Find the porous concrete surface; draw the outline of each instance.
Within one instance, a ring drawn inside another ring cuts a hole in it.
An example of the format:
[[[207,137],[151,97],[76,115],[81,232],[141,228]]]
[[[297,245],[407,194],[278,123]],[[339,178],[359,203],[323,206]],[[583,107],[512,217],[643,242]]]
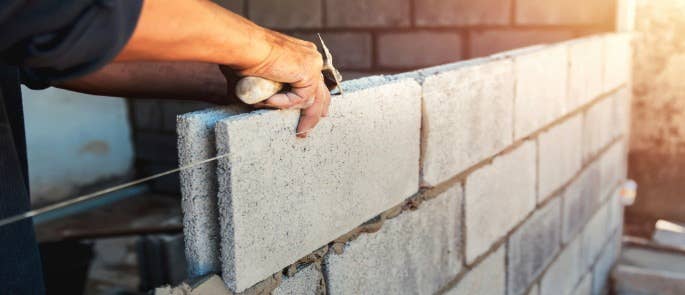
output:
[[[577,283],[585,273],[587,268],[582,258],[581,247],[581,239],[577,238],[567,246],[550,266],[545,273],[541,280],[540,287],[540,295],[569,294],[573,292]]]
[[[569,242],[583,227],[599,204],[600,194],[600,175],[598,163],[592,163],[582,172],[580,176],[569,185],[562,194],[563,201],[562,240],[565,243]]]
[[[360,0],[326,0],[326,6],[327,26],[335,28],[343,27],[350,28],[361,27],[365,28],[374,27],[408,27],[411,23],[410,5],[410,0],[378,0],[374,1]]]
[[[614,114],[612,97],[606,97],[591,107],[584,115],[583,144],[582,143],[584,161],[587,161],[595,155],[614,138],[615,131],[614,131],[617,126],[617,122],[614,122],[612,114]]]
[[[528,220],[509,237],[508,248],[507,283],[508,294],[522,294],[535,279],[539,276],[546,266],[550,264],[560,247],[561,202],[560,198],[556,198],[548,203],[542,208],[537,210]]]
[[[284,276],[280,285],[272,291],[271,295],[314,295],[321,294],[320,292],[324,287],[322,284],[323,276],[319,266],[315,264],[311,264],[300,270],[291,277]]]
[[[582,165],[582,139],[583,123],[582,116],[576,115],[540,134],[538,138],[539,157],[538,164],[538,171],[539,175],[538,186],[538,202],[542,202],[563,185],[567,183],[580,169]]]
[[[603,88],[605,92],[607,92],[621,85],[629,82],[631,78],[632,68],[632,51],[631,42],[632,36],[628,33],[618,33],[614,34],[608,34],[604,35],[604,60],[603,83]]]
[[[483,167],[468,176],[465,187],[466,261],[470,264],[479,256],[486,252],[497,240],[501,238],[535,208],[536,200],[535,185],[536,181],[535,160],[536,151],[535,142],[527,141],[510,152],[495,158],[492,164]]]
[[[593,270],[593,279],[592,294],[595,295],[606,294],[605,289],[609,288],[609,279],[611,271],[617,259],[620,250],[621,242],[621,233],[617,232],[607,239],[605,236],[602,240],[606,242],[608,240],[609,242],[605,245]]]
[[[216,165],[214,161],[180,171],[185,246],[190,278],[220,271],[219,246],[219,232],[217,200]],[[231,106],[194,112],[179,116],[177,120],[178,147],[179,163],[182,166],[216,156],[214,127],[219,120],[247,111],[247,107]]]
[[[514,56],[514,61],[516,80],[515,113],[515,139],[519,139],[528,135],[550,123],[567,112],[566,98],[567,94],[568,66],[568,51],[566,45],[551,45],[535,50],[530,50]]]
[[[469,295],[473,294],[488,295],[504,295],[506,290],[505,287],[505,247],[501,245],[498,250],[492,253],[472,269],[451,289],[444,294],[451,295]]]
[[[537,284],[535,285],[531,288],[527,294],[528,295],[539,295],[540,289],[539,284]]]
[[[573,295],[587,295],[591,294],[592,288],[592,273],[588,273],[583,276],[583,277],[581,281],[576,287],[572,294]]]
[[[299,115],[299,111],[259,111],[222,120],[217,127],[217,152],[228,156],[219,160],[218,170],[223,277],[230,289],[239,292],[287,266],[384,211],[398,204],[418,191],[419,169],[420,106],[421,88],[414,80],[399,80],[362,88],[363,84],[386,81],[381,77],[373,77],[366,80],[344,85],[345,94],[332,99],[329,117],[322,120],[305,140],[294,137]]]
[[[444,0],[423,0],[415,3],[415,23],[419,26],[472,25],[486,24],[495,25],[508,25],[511,6],[510,1],[490,0],[471,1],[467,0],[446,1]]]
[[[506,60],[486,60],[481,63],[464,65],[463,67],[425,78],[423,85],[422,152],[422,185],[433,186],[445,181],[488,157],[493,155],[512,143],[514,79],[512,61]]]
[[[581,235],[582,240],[581,245],[584,261],[585,259],[586,266],[591,266],[597,258],[601,250],[604,243],[608,237],[608,208],[605,204],[595,214],[586,225]]]
[[[432,199],[423,202],[417,210],[405,212],[393,219],[389,219],[377,233],[363,234],[347,244],[342,255],[331,253],[325,258],[328,291],[332,294],[433,294],[455,277],[461,268],[461,228],[459,223],[463,193],[459,184]]]
[[[601,196],[602,200],[606,199],[613,191],[619,183],[626,179],[627,175],[627,157],[625,140],[622,140],[615,143],[603,154],[599,164],[601,177]]]
[[[603,39],[597,35],[590,37],[579,39],[568,42],[569,54],[569,94],[568,99],[569,105],[569,109],[573,110],[589,102],[597,97],[602,93],[603,57]]]

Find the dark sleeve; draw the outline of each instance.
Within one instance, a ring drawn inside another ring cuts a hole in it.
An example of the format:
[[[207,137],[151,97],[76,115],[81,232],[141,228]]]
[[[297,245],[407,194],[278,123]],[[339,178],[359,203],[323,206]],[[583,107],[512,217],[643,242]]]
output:
[[[142,0],[1,0],[0,5],[0,63],[20,67],[22,74],[22,81],[28,86],[34,88],[44,88],[52,83],[81,76],[97,70],[115,58],[125,45],[135,28],[142,6]]]

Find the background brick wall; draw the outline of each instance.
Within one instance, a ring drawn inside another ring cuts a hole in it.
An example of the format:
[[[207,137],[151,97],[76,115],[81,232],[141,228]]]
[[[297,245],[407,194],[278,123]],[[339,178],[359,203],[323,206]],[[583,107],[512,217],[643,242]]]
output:
[[[313,42],[317,33],[321,33],[334,55],[335,62],[347,80],[369,75],[394,73],[488,55],[509,49],[541,43],[549,43],[613,29],[615,0],[340,0],[214,0],[221,5],[259,24]],[[136,166],[139,177],[177,166],[174,132],[175,115],[206,107],[208,104],[191,102],[143,101],[131,101],[130,108],[134,129],[134,136],[137,159]],[[154,189],[172,193],[178,193],[177,177],[171,176],[155,183]]]

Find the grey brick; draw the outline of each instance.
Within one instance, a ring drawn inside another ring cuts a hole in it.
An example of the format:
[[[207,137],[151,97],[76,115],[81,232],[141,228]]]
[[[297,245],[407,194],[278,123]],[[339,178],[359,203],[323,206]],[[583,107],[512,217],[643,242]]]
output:
[[[541,280],[540,287],[540,295],[570,294],[574,289],[576,285],[585,272],[586,268],[582,258],[581,247],[581,239],[577,238],[566,247],[545,273]]]
[[[512,143],[513,125],[513,100],[514,88],[513,67],[510,60],[500,60],[490,61],[486,60],[475,64],[467,63],[451,71],[447,71],[427,77],[423,83],[422,174],[423,185],[430,186],[436,185],[465,170],[475,164],[493,155]]]
[[[272,28],[281,29],[315,28],[319,28],[323,26],[323,13],[322,0],[291,0],[287,1],[277,0],[249,0],[248,11],[248,15],[251,20],[260,25]]]
[[[312,264],[300,270],[291,277],[284,277],[283,282],[270,294],[275,295],[315,295],[322,294],[321,292],[323,287],[322,283],[323,279],[323,275],[320,269],[320,265]]]
[[[628,135],[630,133],[631,117],[631,107],[632,93],[627,86],[619,90],[613,97],[613,112],[614,110],[613,119],[614,123],[615,121],[614,136],[616,137],[624,135]]]
[[[146,130],[150,131],[159,130],[162,128],[162,112],[161,107],[157,100],[147,99],[149,100],[140,99],[130,100],[132,106],[132,110],[134,118],[134,125],[136,129],[142,130]]]
[[[539,154],[538,169],[539,173],[538,188],[538,202],[541,202],[560,187],[568,182],[580,169],[582,165],[582,142],[583,120],[582,116],[577,115],[566,120],[553,127],[549,130],[542,133],[538,136]]]
[[[557,45],[543,47],[539,49],[525,52],[514,56],[516,80],[515,117],[515,140],[524,137],[552,122],[567,112],[566,102],[568,65],[567,60],[568,54],[566,46]]]
[[[214,2],[231,11],[235,13],[240,15],[244,15],[244,1],[246,0],[211,0]]]
[[[394,28],[401,27],[408,27],[410,24],[410,0],[326,0],[327,22],[327,27],[355,28],[353,27],[390,27]]]
[[[505,247],[501,245],[499,249],[491,254],[484,260],[469,271],[453,288],[445,293],[449,295],[469,295],[473,294],[486,295],[505,295]]]
[[[511,5],[511,0],[482,0],[478,1],[462,0],[423,0],[415,2],[415,23],[419,26],[487,25],[504,25],[509,23],[509,17]]]
[[[609,232],[618,231],[622,231],[622,226],[624,218],[624,209],[621,203],[620,198],[620,192],[621,188],[619,186],[611,195],[610,199],[608,200],[609,204],[609,223],[608,221]]]
[[[353,33],[349,32],[337,33],[329,33],[320,34],[333,55],[336,68],[340,70],[362,70],[371,68],[372,64],[372,38],[370,33]],[[294,33],[295,37],[319,44],[318,36],[316,34]],[[351,80],[347,75],[343,75],[344,80]]]
[[[516,14],[515,18],[517,24],[538,25],[568,25],[591,24],[607,24],[613,19],[613,1],[607,0],[554,0],[541,2],[536,0],[516,0]]]
[[[602,156],[600,160],[601,187],[600,196],[602,200],[606,199],[613,191],[617,185],[626,179],[627,171],[627,160],[625,139],[621,141],[617,142],[608,149]]]
[[[219,242],[219,233],[217,199],[216,166],[215,161],[180,171],[184,230],[185,250],[189,274],[191,278],[220,272]],[[178,117],[178,157],[181,165],[186,165],[216,156],[216,151],[214,127],[219,120],[248,110],[248,107],[232,106],[185,114]]]
[[[569,108],[572,110],[588,103],[599,96],[602,92],[603,56],[603,38],[596,36],[574,40],[569,43]]]
[[[586,169],[563,193],[563,206],[562,239],[564,243],[569,242],[583,227],[597,207],[600,199],[600,174],[599,165],[595,163],[590,165]]]
[[[507,281],[508,294],[522,294],[535,279],[539,276],[546,266],[550,264],[555,255],[559,251],[560,237],[561,209],[561,202],[559,198],[556,198],[537,211],[515,232],[510,237],[508,243],[508,263],[507,272],[508,276]]]
[[[345,95],[332,99],[329,117],[322,120],[305,140],[294,137],[299,115],[298,110],[282,111],[259,111],[221,121],[217,127],[217,139],[218,153],[228,155],[220,160],[218,169],[223,271],[224,280],[231,289],[238,292],[276,272],[384,211],[400,203],[418,190],[420,119],[420,86],[413,80],[384,81],[380,76],[345,83]],[[381,150],[394,151],[387,154]]]
[[[481,168],[469,175],[466,181],[465,194],[466,251],[466,261],[470,264],[489,249],[495,242],[503,237],[518,223],[534,209],[536,204],[535,189],[536,174],[535,170],[535,144],[529,140],[511,152],[495,158],[492,164]],[[499,214],[491,214],[496,211]]]
[[[380,67],[397,69],[413,69],[422,67],[442,64],[456,61],[462,58],[461,47],[462,42],[459,33],[438,32],[418,31],[417,32],[395,33],[386,33],[379,35],[377,43],[377,51],[378,64]]]
[[[327,285],[331,294],[433,294],[457,275],[461,268],[460,245],[460,208],[463,195],[460,185],[450,189],[436,198],[422,203],[418,210],[405,212],[393,219],[388,220],[378,232],[361,236],[347,245],[342,255],[330,254],[326,257]]]
[[[567,29],[546,30],[532,29],[519,29],[515,30],[497,29],[492,29],[488,30],[479,30],[470,32],[470,58],[479,57],[501,52],[507,50],[529,46],[537,44],[554,43],[564,40],[570,39],[574,37],[574,32]]]

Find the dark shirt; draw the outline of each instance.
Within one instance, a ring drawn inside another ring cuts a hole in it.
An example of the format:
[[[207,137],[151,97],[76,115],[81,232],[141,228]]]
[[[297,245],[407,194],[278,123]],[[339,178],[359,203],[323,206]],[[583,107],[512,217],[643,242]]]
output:
[[[113,60],[129,39],[136,25],[142,6],[142,0],[0,0],[0,219],[30,210],[28,190],[25,140],[22,105],[19,83],[23,83],[32,88],[44,88],[56,82],[73,78],[95,71]],[[43,294],[42,277],[39,258],[31,220],[0,227],[0,290],[5,294]]]

